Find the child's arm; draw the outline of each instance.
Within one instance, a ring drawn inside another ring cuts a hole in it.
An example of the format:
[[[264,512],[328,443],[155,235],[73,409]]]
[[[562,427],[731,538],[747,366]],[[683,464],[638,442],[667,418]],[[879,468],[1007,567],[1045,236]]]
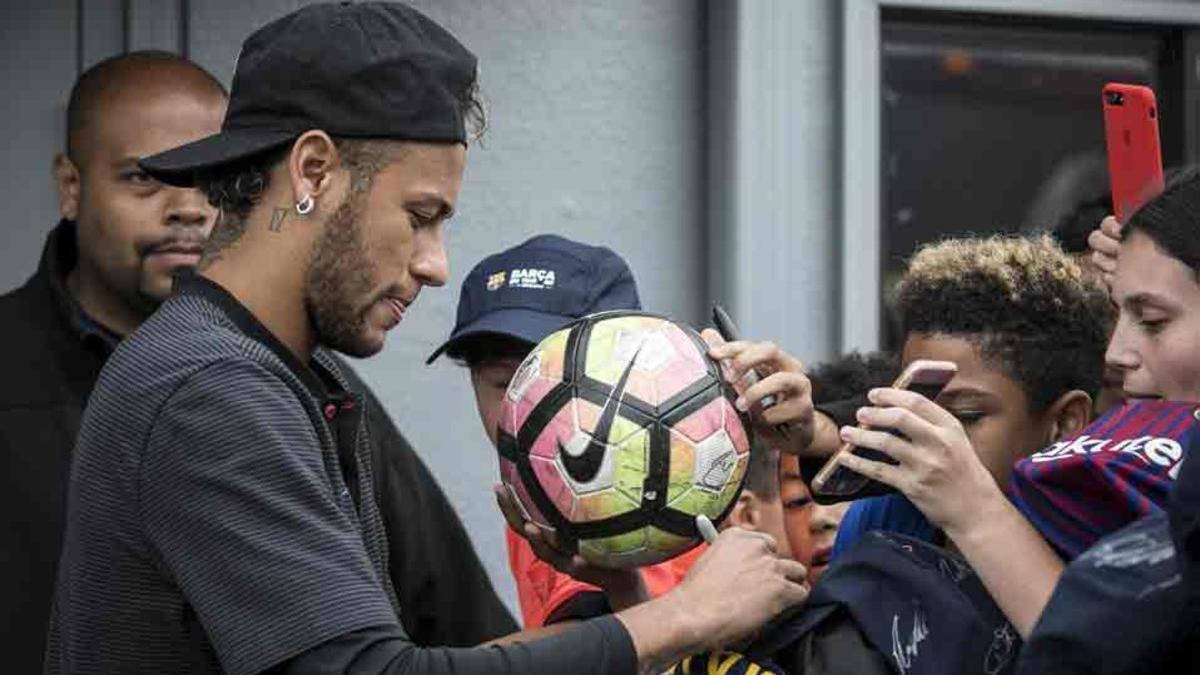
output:
[[[978,575],[993,598],[1023,639],[1027,639],[1040,618],[1064,569],[1064,565],[1047,543],[1025,518],[1007,499],[1001,496],[993,505],[960,520],[965,521],[944,528],[947,534]]]
[[[900,463],[896,465],[849,455],[843,458],[846,467],[901,490],[933,523],[945,531],[983,581],[991,596],[1023,638],[1029,635],[1045,607],[1064,568],[1061,561],[1025,518],[1011,505],[977,455],[959,421],[943,408],[914,392],[892,389],[872,390],[870,400],[876,406],[859,410],[858,421],[864,425],[895,429],[908,438],[870,429],[843,427],[842,438],[858,446],[882,451]]]

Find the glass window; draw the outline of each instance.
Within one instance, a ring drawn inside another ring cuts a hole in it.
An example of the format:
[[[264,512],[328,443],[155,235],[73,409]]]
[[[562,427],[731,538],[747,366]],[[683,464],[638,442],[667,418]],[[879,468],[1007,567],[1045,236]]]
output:
[[[1176,113],[1182,78],[1176,77],[1183,38],[1179,32],[1156,27],[1025,21],[1008,18],[962,17],[950,14],[890,11],[884,13],[881,47],[882,157],[881,272],[885,299],[918,245],[952,235],[1049,229],[1079,204],[1107,194],[1108,186],[1100,92],[1106,81],[1147,84],[1158,92],[1165,164],[1178,164],[1182,126]],[[894,327],[884,320],[884,344],[895,347]]]

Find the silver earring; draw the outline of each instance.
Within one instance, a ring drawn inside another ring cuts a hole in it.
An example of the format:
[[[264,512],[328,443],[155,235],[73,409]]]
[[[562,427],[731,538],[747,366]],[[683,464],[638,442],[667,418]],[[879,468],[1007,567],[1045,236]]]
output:
[[[311,213],[315,205],[315,203],[311,195],[305,195],[300,201],[296,203],[295,208],[297,213],[302,216]]]

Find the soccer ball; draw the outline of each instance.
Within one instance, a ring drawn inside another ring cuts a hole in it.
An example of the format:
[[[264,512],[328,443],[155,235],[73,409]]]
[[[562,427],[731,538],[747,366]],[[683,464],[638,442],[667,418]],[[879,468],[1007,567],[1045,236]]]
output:
[[[499,432],[501,478],[530,521],[577,542],[580,554],[590,563],[610,568],[628,568],[658,563],[691,549],[701,540],[694,517],[702,513],[718,523],[729,513],[743,485],[750,449],[745,421],[733,405],[736,396],[707,352],[707,346],[694,330],[668,319],[644,313],[618,311],[588,316],[547,337],[529,354],[514,375],[504,399]]]

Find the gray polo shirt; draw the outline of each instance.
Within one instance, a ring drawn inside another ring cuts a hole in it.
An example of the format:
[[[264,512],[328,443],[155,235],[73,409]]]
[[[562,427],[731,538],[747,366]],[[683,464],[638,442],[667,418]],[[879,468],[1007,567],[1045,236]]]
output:
[[[360,409],[328,355],[319,351],[303,365],[224,289],[200,276],[179,280],[180,291],[117,349],[104,368],[84,414],[69,488],[68,517],[47,651],[47,673],[157,673],[208,672],[255,673],[291,663],[370,663],[381,672],[407,672],[396,664],[425,664],[445,672],[507,672],[524,662],[547,675],[570,653],[585,659],[575,671],[633,670],[633,649],[627,633],[611,618],[538,649],[421,650],[406,642],[387,571],[385,534],[371,491],[371,459]]]

